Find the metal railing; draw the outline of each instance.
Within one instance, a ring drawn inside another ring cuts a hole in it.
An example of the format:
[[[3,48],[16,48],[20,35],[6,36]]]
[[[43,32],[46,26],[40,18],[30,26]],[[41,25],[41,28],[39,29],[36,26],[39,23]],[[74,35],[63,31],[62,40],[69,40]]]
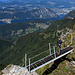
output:
[[[23,65],[21,66],[25,66],[26,69],[28,65],[29,66],[29,74],[31,72],[30,67],[30,65],[38,61],[39,60],[41,60],[50,55],[54,54],[55,59],[56,57],[56,49],[57,45],[56,47],[53,43],[48,43],[50,44],[47,44],[40,48],[31,52],[25,54],[25,57],[21,60],[23,60]],[[66,43],[69,42],[69,45],[72,45],[72,43],[75,43],[75,36],[72,35],[72,34],[71,32],[71,37],[70,40],[66,41]],[[31,55],[33,52],[34,55],[29,57],[30,53]],[[43,49],[47,49],[45,50],[43,52]],[[34,60],[35,58],[36,60]],[[74,40],[74,41],[73,42],[73,40]],[[53,45],[54,45],[54,46],[53,47]],[[38,52],[38,53],[37,54],[37,52]],[[36,54],[35,55],[35,53],[36,53]],[[33,56],[34,56],[34,57],[33,58]],[[40,58],[40,56],[41,56],[41,57]],[[38,59],[36,59],[36,58],[37,58]],[[33,60],[33,61],[32,62],[32,60]],[[30,64],[28,64],[28,63],[29,63]]]
[[[34,56],[34,57],[31,57],[29,58],[29,72],[30,72],[30,66],[32,63],[31,60],[47,52],[49,52],[49,54],[47,55],[45,57],[49,55],[54,54],[54,56],[56,58],[56,47],[55,46],[53,46],[53,49],[51,49],[51,43],[49,43],[49,49],[41,53]],[[70,42],[71,45],[73,42],[74,39],[72,33],[71,33],[71,40],[69,40],[65,42]],[[26,58],[27,58],[27,54],[25,54],[25,67],[26,67],[26,61],[28,60]],[[31,52],[30,53],[36,52],[37,50]],[[41,49],[46,46],[46,45],[40,48]],[[54,53],[52,52],[54,50]],[[41,58],[40,59],[44,58],[44,57]],[[38,61],[35,61],[34,63]],[[48,45],[48,44],[47,45]],[[38,49],[39,50],[39,49]],[[52,51],[51,51],[52,50]],[[29,54],[29,53],[28,53]]]

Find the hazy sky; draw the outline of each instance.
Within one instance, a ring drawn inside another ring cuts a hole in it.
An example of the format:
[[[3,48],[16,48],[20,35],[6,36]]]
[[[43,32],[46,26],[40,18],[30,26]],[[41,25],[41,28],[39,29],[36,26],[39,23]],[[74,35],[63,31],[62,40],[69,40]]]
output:
[[[56,1],[74,1],[75,2],[75,0],[56,0]],[[10,1],[10,0],[0,0],[0,1]],[[12,2],[13,0],[11,0]],[[16,0],[19,1],[19,0]],[[28,1],[28,0],[25,0]],[[16,1],[14,0],[14,1]],[[39,0],[40,1],[40,0]],[[43,0],[44,1],[44,0]],[[49,0],[50,1],[50,0]],[[52,1],[52,0],[51,1]]]
[[[8,1],[6,0],[0,0],[1,1]]]

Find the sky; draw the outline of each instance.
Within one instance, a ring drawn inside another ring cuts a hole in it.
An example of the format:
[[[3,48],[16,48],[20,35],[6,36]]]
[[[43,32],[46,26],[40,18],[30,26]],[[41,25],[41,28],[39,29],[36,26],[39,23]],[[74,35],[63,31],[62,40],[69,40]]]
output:
[[[8,1],[6,0],[0,0],[1,1]]]
[[[75,2],[75,0],[63,0],[63,1],[74,1]],[[0,0],[0,1],[10,1],[10,0]],[[62,1],[62,0],[57,0],[57,1]],[[13,0],[11,0],[12,2]],[[41,0],[39,0],[40,2]],[[19,1],[19,0],[16,1]],[[15,0],[14,0],[15,1]],[[28,1],[28,0],[27,0]],[[44,0],[43,0],[44,1]],[[50,1],[50,0],[49,0]],[[52,1],[52,0],[51,1]]]
[[[0,0],[1,1],[8,1],[6,0]]]

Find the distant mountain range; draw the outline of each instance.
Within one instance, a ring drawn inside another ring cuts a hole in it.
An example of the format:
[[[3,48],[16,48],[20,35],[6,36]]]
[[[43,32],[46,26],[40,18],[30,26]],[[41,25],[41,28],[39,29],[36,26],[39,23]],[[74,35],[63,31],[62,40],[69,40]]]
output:
[[[42,8],[38,8],[28,11],[25,12],[25,18],[30,19],[41,19],[39,18],[46,19],[55,18],[59,17],[56,13],[49,8],[48,8],[40,7]],[[23,15],[22,13],[21,17]],[[19,14],[18,13],[18,15],[19,15]]]
[[[14,0],[8,1],[10,0],[5,0],[5,2],[1,2],[0,0],[0,21],[7,22],[7,23],[11,23],[11,21],[15,19],[15,20],[18,19],[18,20],[23,19],[33,19],[31,18],[36,19],[41,19],[39,18],[43,19],[41,18],[45,19],[50,18],[48,19],[52,18],[55,18],[59,16],[57,15],[61,16],[66,14],[75,9],[75,4],[74,0],[43,0],[45,1],[41,0],[37,1],[39,0]]]
[[[27,12],[26,8],[23,8],[21,10],[20,9],[14,8],[13,7],[9,7],[5,9],[1,9],[1,13],[0,13],[0,21],[4,21],[8,23],[11,23],[12,20],[20,20],[20,19],[51,19],[51,18],[57,18],[60,17],[52,10],[50,8],[45,8],[45,7],[35,8],[36,9],[28,10]],[[19,10],[20,10],[20,11]],[[9,21],[10,21],[10,22]]]

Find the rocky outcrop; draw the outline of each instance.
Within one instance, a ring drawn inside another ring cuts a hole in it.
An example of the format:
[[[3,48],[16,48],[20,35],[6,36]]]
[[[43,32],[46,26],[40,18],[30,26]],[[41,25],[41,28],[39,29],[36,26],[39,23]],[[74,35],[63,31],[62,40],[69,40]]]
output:
[[[60,36],[62,41],[64,42],[66,38],[67,34],[72,33],[73,30],[68,28],[64,28],[66,29],[58,30],[57,31],[56,35],[59,36],[58,34],[61,34],[61,36]],[[64,31],[65,31],[65,32],[64,33]]]
[[[28,71],[28,70],[23,67],[22,67],[15,65],[10,65],[12,64],[9,65],[1,71],[2,75],[23,75],[29,72]],[[39,75],[35,72],[30,73],[32,74],[28,74],[31,75]]]

